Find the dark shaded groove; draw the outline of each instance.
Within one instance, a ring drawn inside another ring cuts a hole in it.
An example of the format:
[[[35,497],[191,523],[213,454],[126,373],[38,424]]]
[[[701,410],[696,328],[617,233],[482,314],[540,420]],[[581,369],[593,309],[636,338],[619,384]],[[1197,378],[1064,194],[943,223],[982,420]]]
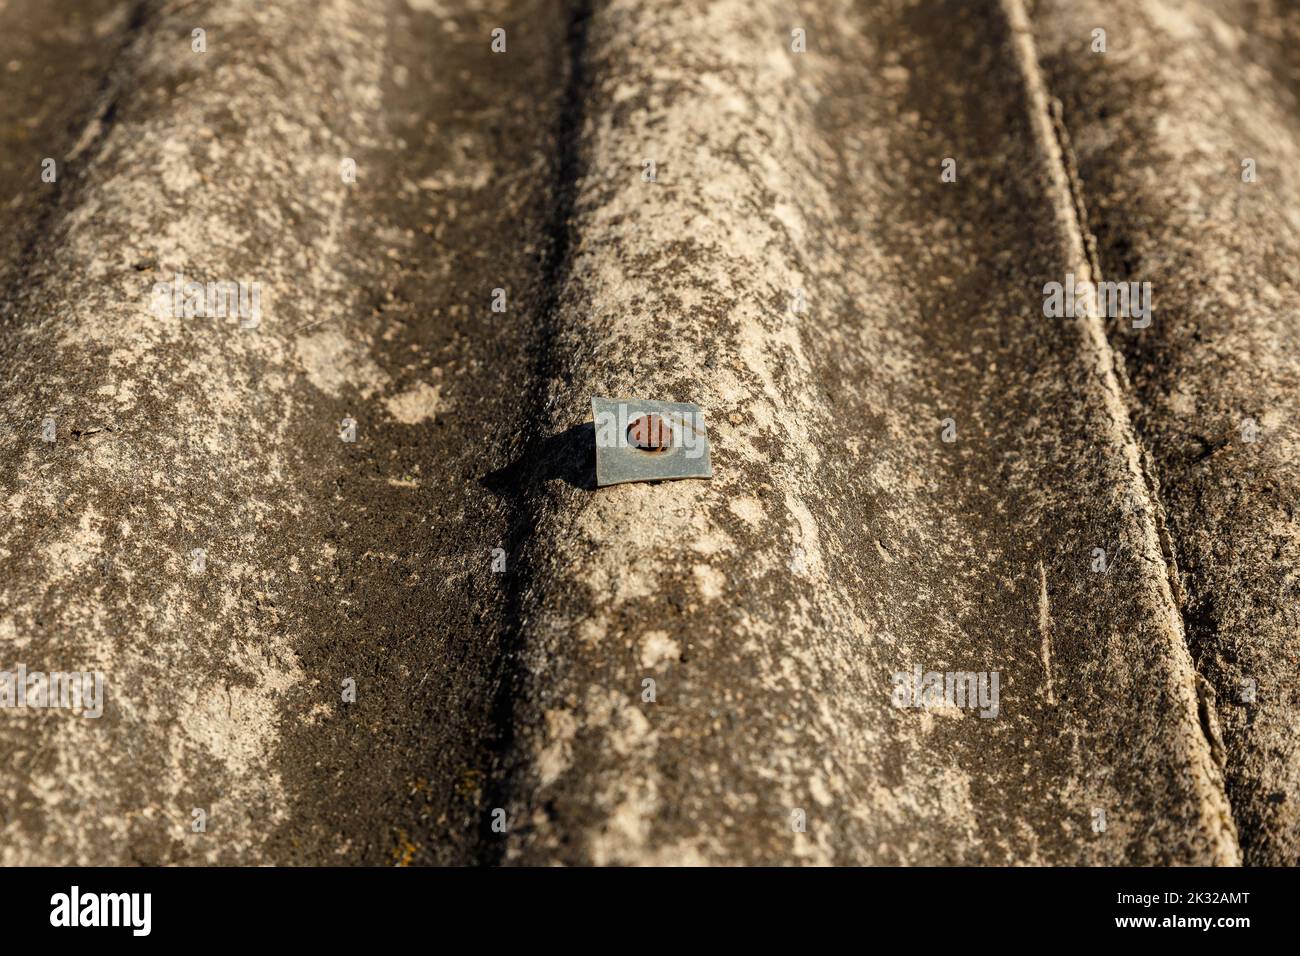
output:
[[[581,142],[590,83],[586,60],[589,26],[593,14],[593,0],[578,0],[570,10],[565,43],[567,73],[556,122],[552,207],[540,269],[534,355],[527,381],[529,420],[524,423],[526,439],[519,456],[509,469],[514,479],[504,491],[510,513],[506,552],[514,563],[505,580],[505,629],[501,640],[491,708],[491,746],[496,766],[486,789],[487,802],[480,823],[480,863],[497,864],[504,860],[504,834],[493,833],[491,809],[508,805],[514,785],[510,755],[515,741],[515,706],[524,675],[519,662],[525,640],[524,597],[536,575],[531,565],[543,557],[534,552],[533,539],[540,512],[544,484],[549,475],[574,471],[563,459],[574,452],[574,443],[553,441],[545,434],[546,400],[550,380],[563,365],[553,357],[559,330],[559,314],[571,265],[576,201],[584,165]]]
[[[101,78],[96,93],[88,103],[67,118],[58,164],[59,187],[49,199],[38,200],[13,263],[6,267],[12,269],[0,295],[0,326],[12,320],[14,304],[23,290],[29,286],[29,270],[38,259],[37,252],[47,240],[58,217],[65,209],[73,208],[85,180],[84,171],[86,161],[94,157],[112,127],[123,91],[122,78],[129,66],[124,62],[130,59],[126,54],[148,22],[152,0],[137,0],[116,43],[116,50],[110,60],[113,64]],[[82,161],[74,165],[67,163],[72,148],[88,128],[98,121],[100,127],[93,139],[80,150]],[[75,127],[76,135],[68,135]]]

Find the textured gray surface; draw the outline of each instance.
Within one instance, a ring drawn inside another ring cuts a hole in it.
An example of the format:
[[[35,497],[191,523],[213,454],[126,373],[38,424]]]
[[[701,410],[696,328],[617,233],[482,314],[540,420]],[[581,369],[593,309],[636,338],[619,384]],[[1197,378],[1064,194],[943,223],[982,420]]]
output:
[[[4,299],[0,345],[0,666],[105,670],[109,705],[100,721],[57,712],[0,712],[0,860],[6,863],[1298,863],[1295,245],[1297,217],[1295,10],[1250,3],[797,3],[739,0],[673,5],[374,0],[101,4],[91,13],[2,2]],[[701,405],[709,421],[713,480],[594,486],[589,396],[668,397]],[[261,283],[261,324],[155,315],[149,289],[175,275]],[[1046,318],[1043,286],[1070,276],[1152,282],[1153,322],[1141,330],[1098,313]],[[895,707],[896,676],[917,670],[998,674],[997,716],[958,706]],[[67,61],[81,78],[50,97],[51,70]],[[58,184],[40,183],[43,156],[65,157]],[[1258,158],[1258,181],[1242,183],[1240,158]]]

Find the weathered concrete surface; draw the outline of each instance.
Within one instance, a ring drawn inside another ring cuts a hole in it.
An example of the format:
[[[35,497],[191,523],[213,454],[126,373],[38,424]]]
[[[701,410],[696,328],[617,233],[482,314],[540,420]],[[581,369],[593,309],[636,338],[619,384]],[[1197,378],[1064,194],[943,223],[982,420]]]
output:
[[[580,421],[585,395],[637,393],[700,403],[711,413],[715,476],[712,482],[618,487],[597,494],[551,482],[541,492],[527,551],[509,860],[587,862],[1235,862],[1238,850],[1219,772],[1198,719],[1195,683],[1143,473],[1100,322],[1044,319],[1043,282],[1086,267],[1037,75],[1003,11],[956,4],[910,9],[817,4],[792,14],[780,5],[733,2],[668,11],[623,2],[600,8],[589,29],[580,184],[547,402],[552,432]],[[891,708],[891,675],[913,669],[1001,672],[1002,710],[997,719]],[[1091,548],[1123,549],[1110,574],[1090,573]],[[808,53],[791,54],[790,28],[807,28]],[[944,157],[957,158],[958,182],[939,181]],[[655,183],[641,179],[644,158],[657,161]],[[956,441],[942,441],[943,419],[955,420]],[[656,702],[642,700],[644,680],[655,680]],[[808,311],[791,309],[801,289]]]
[[[24,261],[6,308],[4,494],[2,624],[8,661],[33,668],[106,670],[108,707],[102,720],[5,712],[3,809],[5,862],[461,862],[477,859],[491,752],[507,576],[490,570],[507,528],[503,498],[480,481],[518,442],[537,315],[551,298],[555,107],[567,81],[566,19],[544,5],[464,7],[453,15],[433,4],[147,5],[84,140],[88,168],[41,213],[54,225]],[[256,330],[225,320],[152,315],[149,289],[179,271],[192,278],[261,282],[263,316]],[[509,29],[515,61],[493,57],[483,39],[498,24]],[[508,290],[508,314],[489,311],[497,287]],[[356,443],[339,441],[340,420],[356,419]],[[39,440],[45,416],[57,420],[57,442]],[[207,52],[192,52],[192,29],[206,29]],[[192,832],[192,809],[207,811],[207,832]],[[192,548],[207,550],[203,572],[190,569]],[[344,182],[342,160],[356,160],[356,183]],[[346,679],[356,681],[356,703],[340,700]]]
[[[417,425],[433,415],[438,381],[421,382],[410,364],[380,368],[374,341],[382,324],[346,273],[413,240],[404,234],[370,237],[363,256],[348,244],[350,190],[340,162],[378,147],[388,35],[382,3],[151,5],[114,76],[102,120],[87,133],[93,157],[60,205],[6,307],[3,460],[3,633],[7,655],[35,669],[102,669],[109,680],[107,714],[97,722],[50,712],[4,714],[4,861],[256,861],[276,828],[297,824],[304,837],[287,836],[282,859],[306,842],[316,859],[386,860],[398,851],[397,820],[364,803],[377,770],[384,802],[411,794],[407,777],[421,777],[428,737],[400,739],[380,691],[389,669],[410,664],[371,621],[364,653],[336,659],[369,564],[395,561],[378,535],[359,548],[347,530],[364,519],[373,484],[404,479],[392,447],[369,451],[381,418]],[[262,325],[241,330],[235,320],[159,318],[148,309],[151,285],[174,275],[261,283]],[[304,746],[285,756],[278,746],[307,726],[331,741],[343,680],[358,682],[358,704],[330,766]],[[350,799],[340,814],[369,810],[371,822],[318,846],[314,829],[331,822],[320,805]],[[339,441],[339,420],[350,413],[359,420],[357,444]],[[420,741],[400,768],[388,762],[393,748]],[[208,813],[207,833],[192,833],[192,808]],[[55,443],[39,440],[46,415],[58,423]],[[191,49],[194,28],[207,30],[207,52]],[[399,603],[404,591],[394,584],[379,605]],[[193,571],[189,555],[205,548],[205,569]],[[390,522],[424,523],[395,509]]]
[[[1109,338],[1127,360],[1132,414],[1158,474],[1180,576],[1182,609],[1196,666],[1214,689],[1209,703],[1222,730],[1228,787],[1247,862],[1277,865],[1300,864],[1300,518],[1300,437],[1295,420],[1300,383],[1296,303],[1300,280],[1300,79],[1294,50],[1300,35],[1300,10],[1293,3],[1216,3],[1040,3],[1035,23],[1051,89],[1063,102],[1062,116],[1077,160],[1079,187],[1104,278],[1151,283],[1155,313],[1148,329],[1112,322]],[[1107,30],[1107,53],[1091,53],[1091,31]],[[1255,165],[1255,182],[1243,181],[1245,159]]]
[[[553,210],[558,171],[559,104],[568,81],[567,19],[554,3],[543,2],[448,5],[397,2],[386,6],[383,105],[371,144],[360,157],[347,245],[363,256],[354,273],[366,305],[336,327],[350,342],[365,342],[386,384],[368,398],[341,376],[332,419],[353,413],[364,429],[347,462],[331,463],[326,475],[331,515],[322,515],[319,534],[336,551],[330,585],[312,602],[309,638],[300,644],[300,659],[323,687],[300,683],[288,711],[319,709],[322,690],[334,702],[344,675],[358,678],[357,704],[332,708],[321,722],[286,724],[279,755],[291,805],[267,852],[272,859],[298,862],[465,863],[483,859],[490,818],[485,804],[498,741],[501,646],[508,629],[513,562],[494,572],[497,551],[511,548],[509,502],[486,476],[521,452],[539,336],[537,319],[553,300]],[[507,30],[507,55],[492,54],[488,37],[497,27]],[[493,312],[494,289],[504,289],[504,312]]]
[[[302,30],[303,8],[236,3],[216,7],[152,8],[113,77],[107,106],[86,133],[90,155],[60,202],[5,308],[3,412],[3,618],[6,656],[43,670],[102,670],[109,700],[102,720],[41,711],[5,713],[3,858],[6,862],[243,861],[254,857],[262,831],[284,816],[287,797],[275,761],[282,700],[305,676],[292,642],[300,627],[293,597],[329,571],[330,559],[304,532],[309,461],[335,458],[335,425],[314,406],[299,365],[325,379],[364,367],[321,341],[294,340],[279,330],[347,306],[347,289],[334,270],[310,268],[335,256],[347,188],[338,174],[339,132],[351,128],[350,102],[321,103],[315,91],[295,84],[295,63],[331,57],[355,100],[377,95],[380,48],[361,28],[364,6],[325,5]],[[265,331],[241,330],[235,318],[178,320],[151,312],[151,289],[179,272],[201,280],[260,281]],[[209,814],[212,834],[189,839],[194,807]],[[191,29],[208,30],[209,52],[191,52]],[[55,421],[56,441],[40,438],[45,418]]]
[[[1294,458],[1274,409],[1294,383],[1279,355],[1262,391],[1217,392],[1211,356],[1153,324],[1171,352],[1138,353],[1099,316],[1044,318],[1043,283],[1107,271],[1106,197],[1132,187],[1058,128],[1051,97],[1117,112],[1069,50],[1076,30],[1068,12],[1003,3],[600,3],[343,0],[321,3],[146,3],[96,20],[112,67],[91,99],[85,82],[24,137],[4,138],[5,167],[31,179],[4,187],[11,247],[0,341],[0,667],[105,670],[109,700],[102,720],[37,710],[0,712],[0,861],[112,863],[1225,863],[1286,860],[1295,726],[1286,722],[1282,629],[1294,552],[1234,579],[1220,560],[1261,546],[1257,521],[1280,522]],[[712,429],[714,480],[594,488],[588,397],[623,393],[701,403]],[[1171,428],[1135,366],[1176,356],[1216,409],[1256,396],[1275,497],[1262,519],[1238,473],[1181,479],[1158,438]],[[152,314],[149,287],[174,275],[262,283],[261,325]],[[999,712],[892,707],[895,674],[912,670],[998,672]],[[1135,243],[1194,246],[1200,223],[1176,194],[1156,191]],[[1266,675],[1250,726],[1222,706],[1235,661]],[[1250,227],[1262,237],[1295,211],[1294,194],[1272,192]],[[1283,339],[1285,317],[1223,340],[1232,355]],[[75,154],[75,175],[38,195],[40,155]],[[34,79],[5,114],[23,117],[48,91]],[[67,49],[97,49],[85,24],[66,33]],[[1279,48],[1268,88],[1290,87]],[[1233,608],[1206,632],[1202,607]],[[343,417],[357,421],[355,443],[338,438]]]

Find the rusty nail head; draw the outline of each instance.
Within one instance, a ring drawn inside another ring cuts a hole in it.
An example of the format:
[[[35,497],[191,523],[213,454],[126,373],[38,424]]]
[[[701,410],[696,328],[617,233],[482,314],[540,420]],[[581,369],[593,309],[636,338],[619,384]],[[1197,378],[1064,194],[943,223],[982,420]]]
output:
[[[629,425],[627,433],[629,443],[634,447],[649,452],[661,452],[671,447],[673,440],[672,429],[668,422],[658,414],[650,413],[639,417]]]

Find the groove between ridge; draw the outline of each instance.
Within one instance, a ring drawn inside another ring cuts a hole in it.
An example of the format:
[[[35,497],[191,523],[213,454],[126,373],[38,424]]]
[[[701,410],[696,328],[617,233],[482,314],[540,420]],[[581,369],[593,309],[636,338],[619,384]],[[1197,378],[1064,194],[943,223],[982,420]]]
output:
[[[1216,863],[1240,866],[1241,852],[1232,810],[1220,770],[1213,757],[1213,745],[1201,721],[1198,676],[1188,648],[1182,614],[1173,592],[1170,554],[1162,531],[1160,503],[1125,405],[1122,367],[1118,366],[1095,300],[1080,321],[1089,355],[1101,377],[1112,441],[1122,450],[1129,474],[1141,490],[1144,507],[1137,517],[1140,530],[1152,552],[1160,556],[1164,572],[1160,577],[1160,601],[1178,638],[1172,649],[1180,699],[1185,709],[1195,780],[1203,821],[1215,840]],[[1072,180],[1062,137],[1062,120],[1053,110],[1038,59],[1032,28],[1023,0],[999,0],[1010,31],[1011,45],[1028,101],[1032,130],[1048,179],[1053,211],[1068,263],[1085,280],[1100,282],[1100,269],[1083,227],[1083,197]]]

